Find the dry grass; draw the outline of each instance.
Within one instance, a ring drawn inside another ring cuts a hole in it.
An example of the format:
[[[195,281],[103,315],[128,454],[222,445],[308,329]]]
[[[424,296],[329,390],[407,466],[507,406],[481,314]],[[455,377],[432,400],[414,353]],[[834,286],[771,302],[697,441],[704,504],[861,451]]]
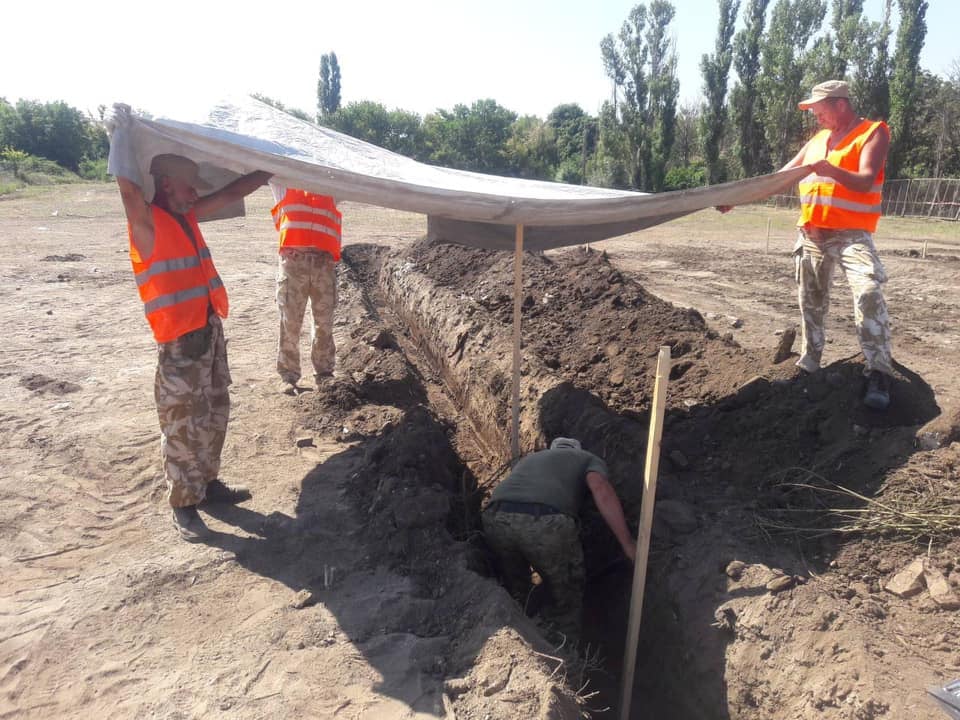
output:
[[[781,480],[773,486],[783,494],[777,508],[766,508],[756,513],[755,522],[764,534],[796,534],[810,538],[833,534],[883,537],[912,542],[946,539],[960,534],[960,494],[956,479],[949,477],[934,477],[918,469],[906,468],[887,479],[872,498],[831,481],[805,468],[789,468],[783,472]]]

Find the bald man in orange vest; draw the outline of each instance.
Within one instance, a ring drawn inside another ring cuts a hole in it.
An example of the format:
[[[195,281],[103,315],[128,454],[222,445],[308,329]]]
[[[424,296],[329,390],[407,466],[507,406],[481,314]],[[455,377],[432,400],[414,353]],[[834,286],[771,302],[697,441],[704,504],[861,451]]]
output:
[[[163,154],[153,157],[150,168],[156,190],[151,203],[146,202],[129,132],[129,107],[117,106],[112,129],[108,171],[116,177],[128,224],[130,256],[141,300],[159,350],[154,390],[161,431],[161,457],[175,528],[186,541],[203,540],[211,535],[197,510],[202,502],[238,503],[251,497],[247,488],[229,486],[219,479],[220,461],[229,415],[231,382],[221,319],[228,316],[228,297],[197,223],[266,183],[271,174],[256,170],[201,198],[197,191],[211,188],[199,175],[198,164],[181,155]]]

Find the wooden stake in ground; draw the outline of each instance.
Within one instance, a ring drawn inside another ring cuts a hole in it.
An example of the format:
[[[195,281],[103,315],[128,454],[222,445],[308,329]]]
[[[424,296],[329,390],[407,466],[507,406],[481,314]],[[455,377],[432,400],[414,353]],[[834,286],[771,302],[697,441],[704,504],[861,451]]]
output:
[[[659,351],[653,397],[651,407],[640,524],[638,535],[623,669],[620,714],[620,720],[628,720],[631,705],[633,681],[648,558],[659,463],[666,392],[668,383],[671,363],[670,346],[662,346]]]
[[[520,455],[519,436],[520,398],[521,330],[522,282],[523,225],[519,223],[516,227],[515,244],[513,342],[512,412],[511,443],[512,459],[516,460]]]

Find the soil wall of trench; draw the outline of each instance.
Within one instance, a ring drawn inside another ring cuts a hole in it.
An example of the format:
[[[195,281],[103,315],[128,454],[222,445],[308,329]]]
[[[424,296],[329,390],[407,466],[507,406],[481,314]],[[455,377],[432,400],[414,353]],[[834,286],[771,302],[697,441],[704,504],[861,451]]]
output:
[[[830,536],[807,545],[776,541],[768,529],[807,501],[783,489],[784,470],[799,467],[814,472],[843,467],[846,483],[865,492],[876,488],[887,470],[909,471],[916,430],[939,413],[930,388],[907,370],[894,388],[895,411],[879,417],[860,408],[859,364],[853,361],[835,366],[826,386],[797,375],[792,363],[760,358],[708,328],[698,312],[665,304],[619,273],[601,253],[577,250],[554,255],[525,254],[520,432],[522,452],[540,449],[556,434],[580,437],[584,447],[604,457],[629,517],[638,517],[648,415],[657,351],[669,344],[673,357],[652,548],[633,702],[648,717],[699,718],[857,718],[904,717],[906,690],[890,680],[895,661],[876,632],[888,612],[882,601],[869,600],[838,612],[834,599],[845,591],[821,576],[839,552]],[[424,241],[410,250],[352,249],[346,259],[400,319],[417,351],[425,356],[477,437],[478,453],[469,460],[470,492],[460,489],[465,511],[474,514],[509,462],[510,393],[512,370],[513,256]],[[595,510],[586,514],[583,527],[589,588],[586,600],[585,640],[607,660],[591,678],[603,701],[615,702],[632,575]]]

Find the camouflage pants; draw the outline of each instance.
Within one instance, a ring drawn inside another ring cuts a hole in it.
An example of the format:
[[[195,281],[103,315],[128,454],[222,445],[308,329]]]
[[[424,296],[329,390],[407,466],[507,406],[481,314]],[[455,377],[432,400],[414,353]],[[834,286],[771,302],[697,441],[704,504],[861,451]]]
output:
[[[861,230],[832,231],[815,241],[801,230],[794,248],[799,301],[802,318],[802,353],[819,366],[825,342],[824,322],[829,306],[830,291],[836,266],[840,266],[852,290],[854,303],[855,324],[861,349],[865,359],[864,374],[875,370],[893,376],[890,321],[883,293],[883,286],[887,279],[886,272],[876,252],[871,234]]]
[[[553,605],[544,609],[540,614],[561,632],[575,640],[579,638],[582,620],[582,603],[585,580],[583,554],[577,520],[567,514],[535,515],[504,512],[487,509],[482,513],[482,525],[487,542],[498,558],[505,585],[513,597],[523,604],[531,587],[531,566],[540,575],[546,585]]]
[[[228,387],[231,383],[222,324],[218,317],[212,315],[208,322],[210,338],[207,349],[190,347],[189,338],[183,337],[158,345],[158,361],[155,378],[155,397],[161,432],[160,448],[162,465],[169,490],[168,499],[171,506],[180,507],[196,504],[205,498],[206,484],[218,478],[220,466],[220,458],[229,417],[230,400]]]
[[[280,315],[280,328],[277,358],[277,371],[284,380],[295,384],[301,376],[299,343],[301,331],[307,300],[310,301],[313,320],[311,359],[315,374],[322,375],[333,373],[335,361],[335,345],[333,335],[333,316],[337,301],[336,263],[330,253],[284,249],[279,258],[276,299]]]

